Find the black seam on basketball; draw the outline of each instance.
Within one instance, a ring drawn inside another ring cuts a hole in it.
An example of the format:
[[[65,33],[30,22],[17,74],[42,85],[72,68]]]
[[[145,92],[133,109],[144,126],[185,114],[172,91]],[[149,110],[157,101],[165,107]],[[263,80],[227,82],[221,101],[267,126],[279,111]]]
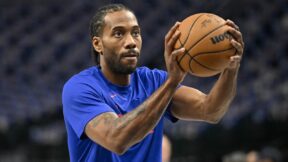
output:
[[[188,35],[186,38],[186,40],[182,43],[180,39],[177,40],[180,42],[181,47],[179,48],[178,49],[182,48],[182,46],[183,48],[186,43],[190,35],[191,31],[195,24],[202,15],[203,17],[203,14],[202,14],[198,16],[193,23],[194,24],[191,24]],[[185,51],[185,52],[179,60],[180,63],[186,54],[189,55],[187,50],[186,49],[185,47]]]
[[[180,63],[177,59],[176,61],[179,67],[182,71],[186,71],[186,70],[182,68]]]
[[[180,47],[178,48],[174,48],[174,50],[177,50],[183,47],[183,45],[180,40],[181,39],[176,40],[180,42]],[[177,42],[176,41],[176,43],[177,43]]]
[[[196,59],[193,58],[189,55],[191,59],[190,58],[189,64],[189,68],[192,73],[191,60],[192,62],[192,60],[199,64],[201,66],[211,71],[219,71],[219,70],[211,68],[205,65],[204,65],[196,60]]]
[[[184,53],[179,60],[179,64],[181,62],[185,55],[189,55],[190,56],[186,49],[185,50]],[[180,45],[181,43],[181,48],[184,47],[185,49],[184,45],[183,43],[182,45],[182,43],[179,38]]]
[[[190,55],[188,56],[192,59],[189,60],[189,68],[191,73],[193,73],[193,70],[191,66],[191,61],[194,60],[195,61]]]
[[[186,50],[186,48],[184,52],[184,53],[181,57],[180,59],[176,59],[176,60],[178,63],[179,66],[180,64],[180,63],[184,57],[185,55],[189,55],[190,56]],[[181,47],[177,49],[183,48],[183,45],[180,40],[179,40]],[[181,67],[181,66],[180,65],[180,67]]]
[[[179,67],[184,71],[186,71],[181,67],[181,63],[180,65],[182,59],[182,57],[183,59],[185,55],[187,55],[191,57],[186,51],[185,49],[185,52],[181,58],[180,57],[181,60],[177,60],[176,58],[176,62],[177,62]],[[190,67],[190,69],[192,73],[192,69]]]
[[[184,45],[180,40],[181,39],[176,40],[179,41],[180,45],[180,47],[178,48],[174,48],[174,50],[177,50],[185,46]]]
[[[187,41],[190,35],[191,31],[195,24],[198,20],[199,19],[201,19],[199,18],[205,14],[202,14],[198,16],[193,23],[194,24],[191,24],[188,35],[183,43],[186,44]]]
[[[179,65],[180,63],[184,57],[186,55],[187,55],[191,58],[189,62],[189,68],[192,73],[193,71],[190,65],[191,65],[191,60],[193,60],[203,67],[208,69],[212,71],[218,71],[218,70],[210,68],[202,64],[196,60],[189,54],[189,51],[195,46],[208,35],[219,29],[224,26],[226,25],[224,24],[222,25],[221,25],[211,31],[202,37],[196,42],[187,50],[185,48],[185,51],[181,58],[177,60]],[[179,40],[180,43],[183,48],[184,43],[183,45],[182,42]]]
[[[190,47],[187,51],[189,53],[191,49],[204,39],[205,37],[217,30],[226,25],[227,24],[223,24],[221,25],[216,28],[212,30],[208,33],[202,37]]]
[[[219,71],[219,69],[214,69],[205,65],[204,65],[196,60],[197,59],[190,59],[193,60],[200,65],[205,68],[211,71]]]
[[[198,53],[194,55],[193,55],[192,59],[196,58],[197,56],[209,54],[216,54],[222,52],[228,51],[234,49],[234,47],[231,47],[231,48],[223,50],[217,51],[204,52]]]

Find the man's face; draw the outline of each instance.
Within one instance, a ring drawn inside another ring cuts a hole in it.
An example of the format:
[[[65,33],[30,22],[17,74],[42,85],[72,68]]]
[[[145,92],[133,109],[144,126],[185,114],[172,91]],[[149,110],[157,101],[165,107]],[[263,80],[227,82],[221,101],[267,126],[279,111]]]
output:
[[[120,74],[130,74],[134,72],[137,66],[138,58],[139,57],[142,44],[142,39],[140,33],[140,28],[138,24],[137,20],[133,13],[128,11],[125,10],[112,13],[108,13],[104,18],[105,24],[103,31],[102,39],[103,51],[103,61],[112,72]]]

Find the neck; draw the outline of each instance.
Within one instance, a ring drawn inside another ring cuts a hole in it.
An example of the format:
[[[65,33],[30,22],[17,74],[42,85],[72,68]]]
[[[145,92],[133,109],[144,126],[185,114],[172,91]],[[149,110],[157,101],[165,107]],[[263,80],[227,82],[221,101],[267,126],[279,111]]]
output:
[[[110,81],[112,83],[116,85],[125,86],[129,85],[130,83],[130,79],[131,75],[129,74],[119,74],[112,72],[109,68],[105,67],[102,67],[101,65],[101,70],[106,79]]]

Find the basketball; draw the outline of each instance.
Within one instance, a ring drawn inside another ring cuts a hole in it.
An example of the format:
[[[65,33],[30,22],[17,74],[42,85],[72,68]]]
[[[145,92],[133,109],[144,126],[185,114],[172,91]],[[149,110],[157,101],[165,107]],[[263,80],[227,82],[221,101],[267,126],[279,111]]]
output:
[[[190,16],[184,19],[181,23],[178,29],[181,33],[181,34],[175,45],[175,49],[178,49],[184,47],[185,51],[183,55],[178,55],[177,61],[182,69],[191,74],[196,76],[203,77],[207,77],[215,75],[223,71],[227,66],[229,62],[230,57],[236,54],[236,50],[229,41],[232,37],[227,31],[229,26],[225,25],[226,21],[222,18],[214,14],[206,13],[199,13]]]

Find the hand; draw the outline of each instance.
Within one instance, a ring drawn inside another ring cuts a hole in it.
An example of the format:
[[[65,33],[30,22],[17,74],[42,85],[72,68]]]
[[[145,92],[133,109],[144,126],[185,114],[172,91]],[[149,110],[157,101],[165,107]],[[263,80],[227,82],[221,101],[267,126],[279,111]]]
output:
[[[177,30],[180,24],[181,23],[177,22],[176,23],[169,31],[166,35],[165,38],[165,51],[164,55],[167,69],[168,73],[168,77],[175,83],[178,84],[183,81],[184,78],[186,74],[187,73],[183,71],[178,64],[176,60],[178,55],[180,55],[184,53],[185,52],[185,48],[176,49],[175,51],[174,47],[176,42],[180,36],[180,34],[181,34],[179,30]]]
[[[230,57],[230,62],[227,68],[227,69],[232,70],[238,70],[240,66],[240,61],[241,61],[244,49],[244,44],[242,34],[240,31],[239,27],[232,21],[227,19],[226,24],[231,27],[229,27],[228,32],[232,35],[233,39],[231,39],[231,43],[237,51],[235,56]]]

